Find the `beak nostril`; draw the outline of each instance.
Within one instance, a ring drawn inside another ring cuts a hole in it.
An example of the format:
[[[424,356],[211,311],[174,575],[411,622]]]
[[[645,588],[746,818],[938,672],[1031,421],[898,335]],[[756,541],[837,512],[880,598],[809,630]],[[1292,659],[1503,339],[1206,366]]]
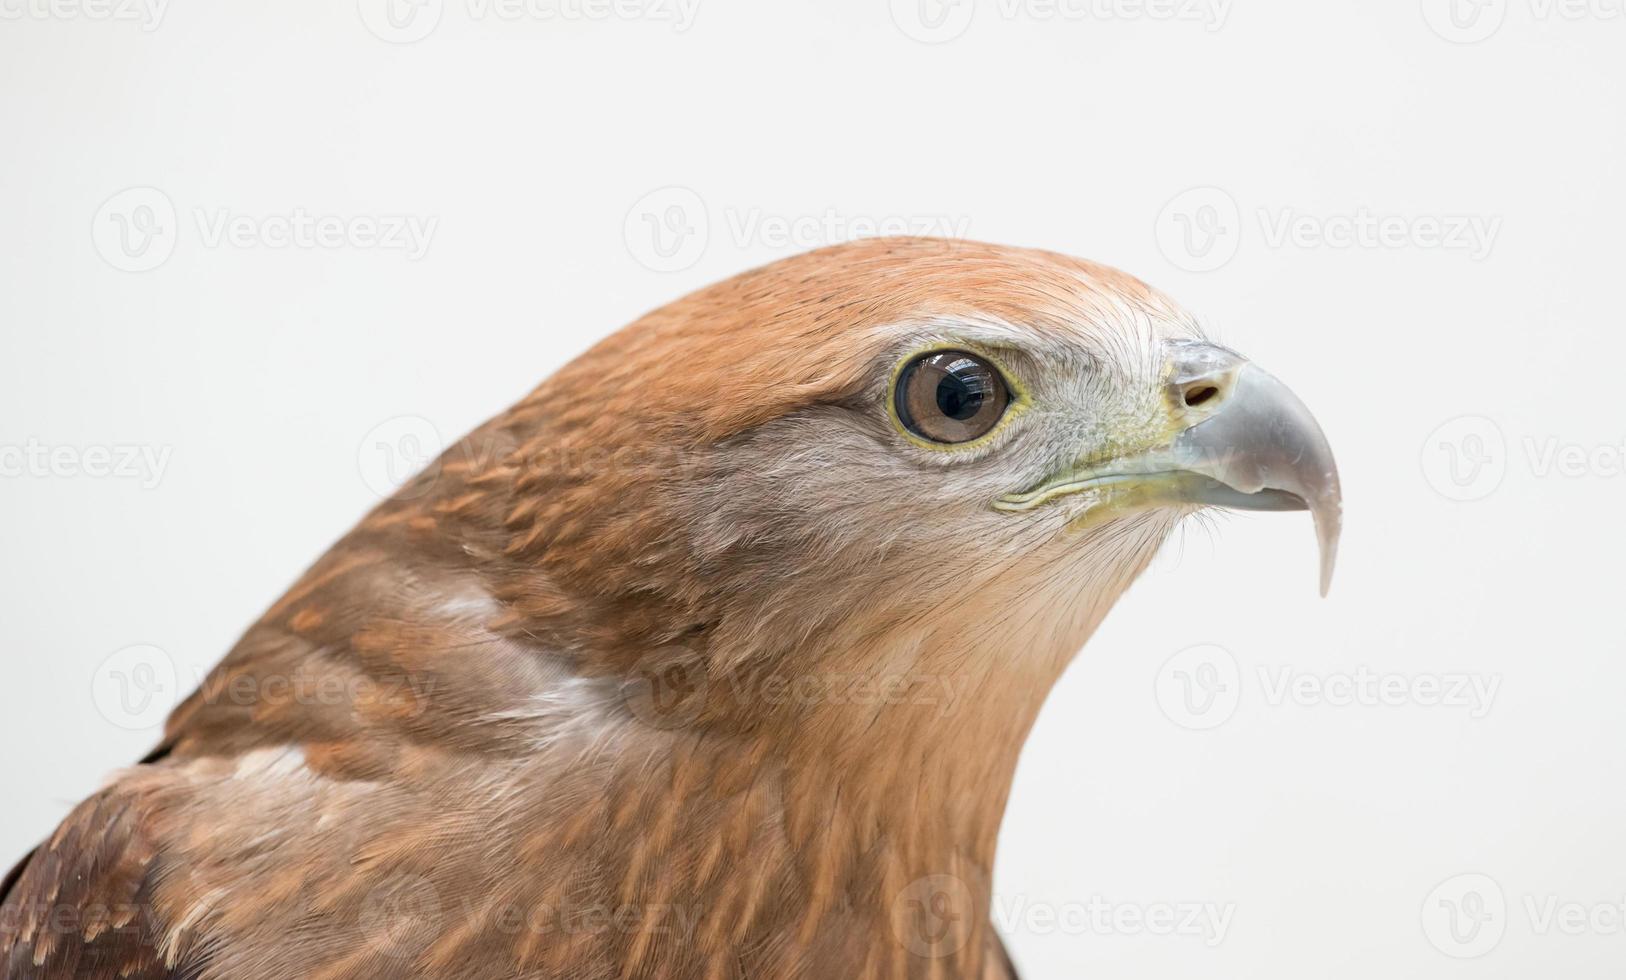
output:
[[[1186,388],[1182,394],[1183,401],[1186,406],[1194,408],[1212,400],[1220,395],[1220,390],[1217,386],[1210,384],[1197,384]]]

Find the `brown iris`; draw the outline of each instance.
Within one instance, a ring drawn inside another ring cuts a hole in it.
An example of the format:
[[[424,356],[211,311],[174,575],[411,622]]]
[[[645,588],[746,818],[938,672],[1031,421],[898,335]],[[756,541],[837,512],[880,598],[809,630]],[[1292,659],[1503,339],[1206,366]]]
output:
[[[899,420],[908,431],[931,442],[949,444],[969,442],[989,433],[1004,415],[1010,399],[1007,385],[997,369],[977,355],[961,351],[940,351],[921,356],[906,366],[897,379],[894,398]]]

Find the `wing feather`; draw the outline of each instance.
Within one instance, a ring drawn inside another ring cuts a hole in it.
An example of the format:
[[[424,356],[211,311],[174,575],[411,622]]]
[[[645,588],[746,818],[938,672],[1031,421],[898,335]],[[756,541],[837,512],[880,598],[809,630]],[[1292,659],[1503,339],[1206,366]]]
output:
[[[153,884],[157,867],[157,852],[131,799],[115,787],[101,791],[78,806],[48,841],[34,850],[6,878],[0,910],[0,976],[33,980],[176,980],[189,974],[166,962],[159,942],[164,933],[153,902]]]

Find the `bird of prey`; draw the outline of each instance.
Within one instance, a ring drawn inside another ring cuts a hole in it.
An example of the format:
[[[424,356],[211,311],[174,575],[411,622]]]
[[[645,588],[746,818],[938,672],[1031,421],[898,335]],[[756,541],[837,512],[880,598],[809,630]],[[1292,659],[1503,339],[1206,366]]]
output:
[[[686,296],[610,336],[457,444],[363,519],[270,607],[168,721],[159,749],[79,805],[4,884],[0,972],[11,978],[678,978],[1014,977],[989,917],[996,836],[1023,742],[1052,684],[1179,521],[1207,507],[1311,511],[1321,542],[1323,592],[1332,567],[1341,509],[1336,465],[1316,421],[1288,388],[1238,353],[1208,341],[1176,303],[1126,273],[1058,254],[960,241],[874,238],[793,257]]]

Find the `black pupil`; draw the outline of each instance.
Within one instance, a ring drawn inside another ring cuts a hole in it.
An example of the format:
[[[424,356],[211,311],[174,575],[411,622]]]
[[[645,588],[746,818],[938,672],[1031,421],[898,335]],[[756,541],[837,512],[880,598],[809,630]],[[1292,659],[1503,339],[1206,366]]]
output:
[[[963,360],[958,363],[950,365],[938,384],[936,391],[936,402],[939,409],[946,417],[959,421],[967,420],[974,417],[981,408],[989,391],[989,380],[979,366]]]

